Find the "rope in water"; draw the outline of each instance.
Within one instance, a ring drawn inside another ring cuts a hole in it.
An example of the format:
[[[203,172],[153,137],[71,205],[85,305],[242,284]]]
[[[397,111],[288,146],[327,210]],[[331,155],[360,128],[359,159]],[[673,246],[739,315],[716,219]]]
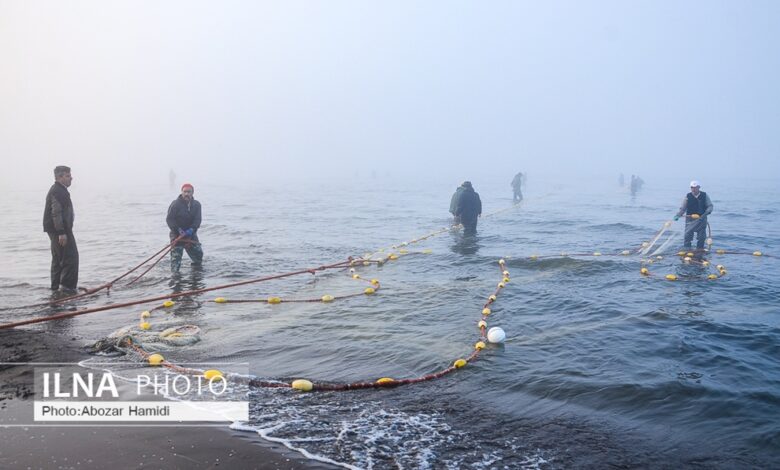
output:
[[[292,275],[319,270],[324,267],[318,268],[245,281],[208,288],[188,291],[170,295],[160,296],[145,299],[99,307],[84,309],[73,312],[61,312],[48,316],[4,324],[0,324],[0,330],[31,324],[56,320],[109,310],[153,302],[166,299],[196,294],[269,280]],[[27,306],[32,307],[54,305],[93,294],[103,289],[110,289],[112,285],[136,270],[164,251],[170,251],[176,243],[184,237],[180,236],[136,267],[112,281],[81,294],[49,302]],[[405,246],[419,242],[442,233],[457,229],[461,225],[453,225],[408,242],[403,242],[399,246]],[[381,264],[389,260],[397,259],[398,255],[392,253],[381,259],[372,259],[372,255],[365,256],[359,260],[365,265],[373,263]],[[518,207],[520,202],[512,206],[494,212],[483,217],[491,217]],[[345,263],[355,263],[351,257],[348,261],[328,266],[341,267]],[[155,263],[159,262],[164,257],[164,253]],[[141,276],[151,269],[150,266]],[[397,245],[393,245],[393,249],[397,248]],[[135,278],[131,284],[139,279]],[[12,307],[16,309],[25,307]]]
[[[128,286],[132,285],[140,279],[159,263],[164,257],[172,251],[176,244],[184,236],[180,236],[170,243],[170,244],[149,267],[140,274],[135,278],[128,283]]]
[[[501,259],[498,263],[502,273],[502,279],[483,305],[481,313],[481,318],[477,325],[480,333],[473,350],[466,358],[460,358],[444,369],[417,377],[401,379],[385,377],[372,381],[345,383],[313,382],[306,379],[296,379],[291,382],[273,381],[253,378],[248,381],[249,386],[267,388],[290,388],[304,392],[313,391],[345,391],[365,389],[386,388],[419,383],[429,381],[440,378],[464,367],[478,358],[481,350],[485,349],[488,338],[487,329],[487,320],[492,311],[490,307],[495,303],[500,292],[510,281],[510,274],[505,265],[505,260]],[[120,346],[128,347],[139,355],[152,366],[161,366],[180,373],[204,375],[208,373],[210,379],[224,376],[221,372],[216,370],[204,371],[182,367],[165,359],[161,354],[147,351],[143,346],[134,342],[131,337],[126,337],[121,340]]]
[[[277,279],[308,273],[313,275],[318,271],[331,269],[346,268],[354,261],[351,257],[348,260],[332,264],[274,275],[211,287],[187,291],[182,292],[115,304],[99,307],[90,308],[74,311],[57,313],[51,316],[39,317],[10,323],[0,324],[0,330],[14,328],[19,326],[51,321],[99,312],[170,299],[198,294]]]
[[[109,290],[118,282],[127,276],[131,274],[160,254],[160,258],[152,266],[128,284],[128,286],[132,284],[144,275],[166,255],[183,236],[179,236],[168,244],[146,259],[128,271],[112,280],[95,288],[87,289],[83,292],[79,294],[73,295],[42,303],[20,306],[0,308],[0,311],[50,306],[59,304],[89,296],[99,292],[105,289]]]
[[[365,289],[360,293],[348,294],[336,296],[325,294],[318,298],[296,299],[289,299],[276,296],[270,296],[265,299],[229,299],[222,297],[218,297],[213,300],[207,301],[219,304],[242,303],[267,303],[271,304],[290,303],[301,303],[330,302],[343,299],[356,297],[364,295],[371,295],[378,291],[381,287],[379,280],[375,279],[368,280],[355,273],[354,268],[349,268],[353,279],[366,282],[371,285]]]
[[[395,250],[401,248],[424,241],[442,234],[451,232],[462,228],[462,224],[453,224],[453,225],[445,227],[422,236],[403,242],[396,244],[384,249],[380,249],[372,253],[364,255],[364,259],[371,259],[378,255],[387,251]],[[510,206],[487,214],[481,217],[483,219],[491,218],[508,211],[516,209],[522,205],[522,202],[517,202]],[[394,253],[390,253],[391,258]]]
[[[711,227],[707,224],[708,235],[706,242],[708,249],[690,249],[676,253],[685,264],[696,264],[706,268],[712,267],[711,261],[698,259],[702,256],[712,253]],[[646,255],[663,235],[672,225],[673,221],[666,221],[649,241],[642,242],[638,249],[634,250],[634,254],[641,254]],[[600,251],[589,253],[577,253],[571,254],[563,252],[556,255],[539,255],[533,254],[527,258],[531,260],[573,256],[581,257],[590,256],[598,257],[603,255]],[[644,265],[653,263],[664,258],[661,254],[641,260],[640,274],[647,277],[653,277],[652,272]],[[719,249],[714,252],[719,255],[730,254],[749,255],[757,257],[773,257],[760,251],[746,252],[728,251],[723,249]],[[717,274],[711,273],[706,276],[705,280],[714,280],[727,275],[726,267],[720,264],[715,266]],[[701,278],[684,278],[674,274],[667,274],[662,278],[669,281],[685,280],[690,281],[701,280]],[[631,255],[632,250],[623,250],[616,253],[607,253],[606,256],[627,256]],[[666,246],[666,241],[656,252]],[[671,233],[667,243],[675,234]]]

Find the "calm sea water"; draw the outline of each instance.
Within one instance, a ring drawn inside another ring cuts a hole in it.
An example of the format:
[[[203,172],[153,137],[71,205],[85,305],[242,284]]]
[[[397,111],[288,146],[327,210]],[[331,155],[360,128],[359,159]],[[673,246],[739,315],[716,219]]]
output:
[[[229,298],[316,297],[358,292],[363,288],[344,272],[310,275],[237,288],[180,302],[162,324],[191,323],[202,327],[202,342],[166,352],[171,361],[232,361],[248,363],[251,375],[272,379],[305,378],[338,382],[413,377],[439,370],[472,351],[482,304],[500,279],[496,261],[505,257],[513,278],[496,303],[489,323],[507,330],[506,344],[489,347],[475,363],[440,380],[388,390],[302,394],[264,389],[252,391],[252,420],[235,425],[301,450],[312,457],[361,468],[524,468],[636,466],[768,467],[780,459],[780,258],[713,254],[713,264],[725,264],[729,275],[714,281],[704,280],[706,273],[671,256],[650,266],[655,277],[642,278],[638,256],[606,256],[647,241],[673,214],[686,189],[651,181],[635,198],[609,180],[578,189],[560,182],[535,180],[532,176],[521,207],[481,221],[476,240],[448,233],[414,246],[413,250],[431,249],[431,254],[409,255],[380,267],[360,268],[362,275],[382,281],[380,293],[327,304],[217,304],[201,302],[219,295]],[[424,235],[448,224],[448,201],[457,184],[419,184],[376,181],[276,189],[232,188],[198,184],[196,196],[203,204],[204,221],[200,234],[206,256],[203,270],[193,270],[185,259],[181,275],[172,279],[166,262],[156,268],[137,286],[78,304],[95,305],[214,285],[343,260]],[[165,187],[135,187],[132,192],[82,189],[77,178],[72,189],[83,286],[95,286],[121,273],[166,244],[165,210],[177,193]],[[40,301],[48,296],[48,239],[39,229],[45,189],[2,193],[5,206],[0,234],[0,292],[6,306]],[[716,248],[780,255],[779,194],[774,184],[723,180],[705,185],[716,206],[710,221]],[[141,306],[26,327],[81,338],[85,345],[124,325],[136,324]],[[512,205],[508,181],[473,181],[487,213]],[[529,260],[530,255],[595,252],[606,255]],[[43,312],[0,312],[3,322]],[[669,272],[684,278],[674,283],[658,279]],[[677,252],[681,239],[667,250]]]

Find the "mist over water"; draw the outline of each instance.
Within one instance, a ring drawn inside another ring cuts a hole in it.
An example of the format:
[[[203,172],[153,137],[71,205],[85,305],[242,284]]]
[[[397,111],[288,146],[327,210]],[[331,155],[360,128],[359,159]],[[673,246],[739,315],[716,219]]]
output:
[[[169,242],[164,213],[183,182],[191,182],[203,207],[204,266],[172,275],[166,259],[135,286],[69,305],[76,308],[179,292],[327,264],[408,241],[449,225],[448,199],[461,181],[472,180],[487,214],[511,206],[510,180],[518,170],[529,175],[522,206],[481,221],[475,238],[447,232],[409,249],[415,252],[380,267],[358,267],[362,276],[382,281],[378,294],[327,303],[216,305],[215,295],[231,298],[314,298],[359,293],[364,286],[344,272],[310,274],[179,300],[170,313],[154,313],[153,331],[187,323],[201,327],[202,341],[165,351],[171,361],[245,361],[255,377],[339,382],[414,377],[440,370],[473,349],[482,305],[501,277],[496,260],[506,258],[512,279],[495,304],[489,323],[507,330],[506,345],[488,347],[475,363],[442,379],[409,387],[346,393],[293,394],[286,390],[253,390],[250,422],[233,425],[300,450],[309,457],[351,467],[473,468],[670,467],[770,467],[780,458],[778,258],[713,254],[711,262],[727,266],[729,275],[709,282],[704,269],[672,257],[682,242],[675,240],[642,278],[639,256],[614,256],[638,248],[672,218],[692,179],[700,180],[716,206],[710,221],[715,248],[780,255],[778,214],[780,74],[780,3],[771,0],[744,2],[425,2],[129,2],[1,0],[0,9],[0,155],[4,164],[0,177],[0,295],[7,306],[48,300],[49,245],[41,226],[42,204],[56,164],[72,167],[81,286],[97,286],[117,276]],[[88,344],[138,320],[140,306],[25,327]],[[617,186],[618,174],[641,176],[647,184],[635,197]],[[57,309],[0,311],[2,322],[53,313]],[[599,251],[603,256],[559,256]],[[679,282],[662,281],[665,274],[677,274]]]
[[[481,221],[475,240],[450,232],[408,248],[413,252],[430,248],[431,254],[412,253],[380,267],[358,267],[359,274],[382,281],[379,293],[325,304],[217,304],[205,302],[214,298],[309,298],[356,293],[364,288],[346,270],[273,281],[182,300],[170,312],[152,315],[153,330],[191,323],[203,329],[201,342],[165,351],[173,362],[230,361],[249,363],[249,372],[256,377],[285,380],[297,378],[341,382],[413,377],[436,371],[469,354],[478,336],[479,311],[501,277],[497,259],[505,258],[512,278],[495,303],[488,324],[507,330],[506,344],[487,348],[475,363],[443,379],[398,389],[301,395],[282,390],[254,390],[250,423],[235,424],[323,459],[359,467],[398,465],[417,467],[560,467],[602,465],[649,465],[764,466],[778,457],[780,373],[776,359],[780,342],[780,317],[776,314],[778,259],[713,254],[713,264],[725,264],[730,274],[711,282],[704,271],[670,256],[649,266],[654,277],[641,277],[638,256],[611,256],[651,238],[676,209],[686,189],[651,181],[634,197],[606,178],[575,189],[557,180],[534,179],[531,174],[522,206]],[[132,289],[115,288],[110,295],[76,304],[86,306],[153,296],[317,266],[417,238],[447,225],[448,199],[458,183],[417,185],[377,179],[335,187],[325,182],[293,192],[196,184],[195,197],[203,203],[204,222],[199,234],[206,254],[202,271],[189,266],[186,256],[180,275],[172,276],[165,260]],[[73,184],[72,190],[77,216],[75,232],[81,251],[81,285],[94,286],[114,277],[166,243],[165,209],[178,190],[145,185],[132,194],[82,190]],[[48,239],[38,230],[42,194],[15,192],[2,195],[13,203],[0,243],[7,261],[0,271],[0,289],[6,305],[26,304],[47,298]],[[752,200],[779,201],[775,186],[739,185],[733,179],[704,183],[716,207],[710,221],[716,248],[777,254],[780,230],[772,204],[756,206]],[[136,324],[141,306],[28,327],[90,343],[122,326]],[[512,205],[508,179],[474,180],[487,214]],[[603,252],[601,257],[554,257],[531,260],[530,255]],[[1,312],[3,321],[34,315],[27,312]],[[668,272],[681,276],[679,283],[660,280]]]
[[[69,6],[55,1],[31,2],[7,0],[0,5],[0,103],[0,153],[13,165],[0,174],[0,187],[27,188],[60,163],[74,167],[77,181],[120,186],[163,183],[172,167],[182,179],[217,184],[316,184],[324,179],[367,179],[371,176],[421,180],[442,177],[441,181],[523,170],[535,175],[577,177],[627,172],[655,178],[710,179],[721,176],[780,177],[778,126],[780,55],[776,26],[780,15],[780,4],[774,1],[728,2],[513,2],[396,2],[381,4],[341,1],[316,4],[309,2],[104,2],[81,0]]]

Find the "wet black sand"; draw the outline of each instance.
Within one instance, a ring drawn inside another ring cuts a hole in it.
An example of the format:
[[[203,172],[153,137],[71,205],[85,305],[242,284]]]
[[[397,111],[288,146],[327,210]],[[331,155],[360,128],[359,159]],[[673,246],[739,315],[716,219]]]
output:
[[[226,427],[164,427],[142,426],[135,427],[113,426],[24,426],[32,423],[34,394],[33,365],[23,365],[10,363],[53,362],[78,362],[87,356],[79,350],[85,341],[77,337],[57,337],[50,331],[23,330],[0,330],[0,427],[2,431],[0,442],[0,468],[77,468],[82,469],[115,467],[120,468],[186,468],[190,469],[227,468],[293,469],[302,468],[328,468],[323,464],[306,459],[282,446],[266,442],[254,434],[230,430]]]

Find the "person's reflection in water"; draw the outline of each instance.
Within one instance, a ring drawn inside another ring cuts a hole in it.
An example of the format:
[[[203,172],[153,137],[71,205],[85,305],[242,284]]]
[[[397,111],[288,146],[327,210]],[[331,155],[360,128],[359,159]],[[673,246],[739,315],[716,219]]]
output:
[[[686,314],[693,316],[700,316],[704,315],[706,308],[703,295],[710,290],[708,288],[712,281],[708,279],[709,268],[703,265],[701,261],[708,261],[704,257],[694,255],[690,261],[683,261],[676,270],[679,277],[686,280],[685,288],[682,292],[685,307],[687,307]]]
[[[703,291],[695,288],[689,288],[691,289],[686,289],[682,292],[685,308],[680,310],[687,316],[698,317],[705,315],[706,309],[703,303]],[[694,281],[689,283],[692,286],[698,283]]]
[[[189,273],[185,272],[176,272],[171,274],[169,285],[173,294],[206,288],[204,270],[203,265],[192,265]],[[175,299],[176,303],[175,310],[177,314],[186,313],[191,313],[197,310],[201,303],[190,296],[183,296]]]
[[[480,247],[478,236],[474,233],[458,232],[452,232],[453,244],[450,249],[455,253],[463,255],[472,255],[477,253]]]

